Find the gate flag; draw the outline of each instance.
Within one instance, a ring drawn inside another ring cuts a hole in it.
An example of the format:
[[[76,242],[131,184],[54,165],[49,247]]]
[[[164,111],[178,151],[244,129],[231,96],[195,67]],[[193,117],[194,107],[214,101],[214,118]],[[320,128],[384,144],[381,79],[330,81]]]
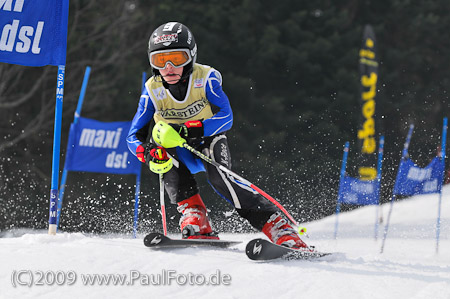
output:
[[[445,159],[445,150],[447,130],[447,118],[445,117],[443,121],[443,125],[441,141],[441,152],[434,158],[431,161],[426,167],[422,168],[413,162],[408,156],[408,147],[410,136],[412,133],[412,126],[410,129],[405,147],[403,151],[393,192],[393,195],[404,195],[408,196],[413,195],[434,193],[438,193],[442,194],[442,188],[445,165],[444,161]]]
[[[379,200],[380,195],[382,163],[384,148],[384,136],[381,136],[379,143],[377,167],[377,177],[373,180],[364,180],[357,178],[351,177],[345,174],[346,161],[347,157],[343,158],[343,165],[341,171],[341,176],[338,197],[338,203],[360,205],[378,205],[380,201]],[[346,150],[345,154],[348,155],[348,144],[346,144]]]
[[[23,65],[27,66],[64,65],[66,61],[68,10],[69,0],[41,0],[37,1],[23,0],[0,0],[0,62]]]
[[[79,171],[120,174],[140,174],[141,168],[141,162],[133,155],[130,156],[126,141],[126,135],[131,125],[131,121],[125,122],[102,122],[86,118],[80,117],[78,122],[71,125],[67,150],[67,155],[65,167],[68,171]]]
[[[338,197],[338,201],[345,204],[364,205],[379,205],[379,182],[376,180],[367,181],[363,181],[353,177],[345,176],[342,181]]]
[[[49,216],[49,228],[48,233],[52,235],[56,234],[58,185],[59,175],[59,163],[63,99],[67,41],[67,35],[69,0],[0,0],[0,62],[30,66],[38,66],[53,65],[58,66],[56,96],[53,150]]]
[[[380,136],[376,171],[377,175],[374,180],[364,180],[357,178],[351,177],[346,174],[346,167],[349,149],[349,142],[347,141],[345,145],[340,175],[340,180],[336,210],[336,219],[334,236],[335,240],[337,238],[338,224],[338,216],[340,212],[340,208],[341,204],[368,205],[379,205],[380,201],[381,177],[384,148],[384,136]],[[377,238],[378,230],[378,209],[376,209],[375,235],[375,239]]]
[[[393,192],[398,195],[409,195],[436,193],[440,192],[442,185],[442,174],[444,170],[440,157],[435,157],[426,167],[422,168],[418,167],[411,159],[403,159],[400,164],[398,173]]]
[[[413,162],[408,156],[408,150],[414,125],[410,125],[410,128],[404,146],[396,180],[392,194],[390,208],[384,232],[380,253],[383,253],[389,227],[389,223],[393,208],[396,195],[405,195],[407,196],[423,194],[438,193],[439,195],[438,211],[436,227],[436,254],[439,250],[440,229],[441,215],[442,191],[442,186],[444,177],[446,150],[447,130],[448,119],[444,116],[441,140],[441,148],[438,154],[426,167],[422,168]]]

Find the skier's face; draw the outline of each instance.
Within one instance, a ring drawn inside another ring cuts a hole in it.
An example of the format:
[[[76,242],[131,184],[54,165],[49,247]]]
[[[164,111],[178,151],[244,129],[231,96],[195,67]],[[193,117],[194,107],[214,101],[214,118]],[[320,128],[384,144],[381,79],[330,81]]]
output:
[[[167,63],[165,68],[160,70],[159,70],[161,75],[168,84],[174,84],[178,83],[180,79],[183,72],[183,67],[174,67],[171,63]]]

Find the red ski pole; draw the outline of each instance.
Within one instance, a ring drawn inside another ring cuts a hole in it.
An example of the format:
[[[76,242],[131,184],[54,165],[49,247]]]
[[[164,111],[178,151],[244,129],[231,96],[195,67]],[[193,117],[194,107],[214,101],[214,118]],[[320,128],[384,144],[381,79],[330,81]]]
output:
[[[166,215],[165,208],[164,191],[165,193],[164,187],[164,183],[163,174],[159,174],[160,188],[160,200],[162,219],[164,235],[167,236],[167,228]]]
[[[245,179],[240,176],[229,169],[213,160],[209,157],[198,151],[189,145],[187,144],[186,140],[181,137],[170,125],[160,120],[153,128],[152,136],[157,143],[166,148],[171,148],[179,146],[187,149],[200,158],[206,162],[216,167],[231,176],[244,185],[251,188],[267,199],[279,208],[287,217],[294,225],[298,227],[298,224],[295,220],[287,211],[283,206],[272,197],[252,183]]]

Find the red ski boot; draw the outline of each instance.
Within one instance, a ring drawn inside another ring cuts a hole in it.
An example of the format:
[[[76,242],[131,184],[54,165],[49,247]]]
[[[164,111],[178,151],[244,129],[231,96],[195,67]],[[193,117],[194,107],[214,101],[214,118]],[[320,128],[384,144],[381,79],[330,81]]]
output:
[[[279,213],[276,213],[271,216],[263,227],[262,232],[275,244],[287,247],[294,249],[311,250],[300,238],[298,234],[293,227],[289,225],[285,219],[281,217]]]
[[[207,211],[205,206],[199,194],[197,194],[179,203],[177,210],[183,214],[180,219],[180,226],[182,234],[182,239],[220,239],[215,232],[213,232],[207,215]]]

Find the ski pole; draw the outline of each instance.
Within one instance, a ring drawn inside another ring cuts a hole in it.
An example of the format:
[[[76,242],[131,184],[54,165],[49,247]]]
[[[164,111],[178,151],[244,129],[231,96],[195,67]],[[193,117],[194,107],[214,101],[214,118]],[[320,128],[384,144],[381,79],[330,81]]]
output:
[[[164,181],[163,174],[159,174],[160,190],[160,200],[162,219],[164,235],[167,236],[167,229],[166,214],[165,209],[164,190]]]
[[[229,169],[213,160],[209,157],[200,152],[187,144],[186,140],[181,137],[171,126],[161,121],[160,121],[153,127],[153,137],[156,142],[166,148],[172,148],[178,146],[185,148],[206,162],[216,167],[226,173],[230,175],[238,181],[244,185],[251,188],[267,199],[280,209],[294,225],[298,227],[298,224],[295,220],[283,206],[276,200],[261,189],[247,180],[235,173]],[[160,137],[164,136],[164,138]],[[164,140],[164,142],[160,141]]]

